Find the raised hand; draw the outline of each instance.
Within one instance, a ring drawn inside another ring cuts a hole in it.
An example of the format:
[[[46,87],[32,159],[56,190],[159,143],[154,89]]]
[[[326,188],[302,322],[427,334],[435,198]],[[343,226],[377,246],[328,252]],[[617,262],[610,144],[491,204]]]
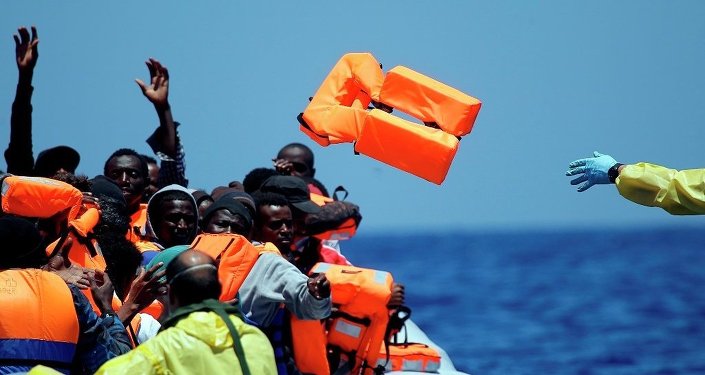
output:
[[[571,185],[576,185],[581,184],[576,191],[580,192],[584,191],[596,184],[607,184],[611,183],[608,175],[609,169],[618,164],[615,159],[608,155],[604,155],[595,150],[592,158],[577,159],[569,164],[569,169],[566,173],[566,176],[580,175],[571,181]]]
[[[24,27],[18,28],[18,33],[13,36],[16,48],[16,62],[20,73],[31,73],[35,66],[39,55],[37,47],[39,42],[36,29],[33,25],[31,28],[31,39],[28,30]]]
[[[138,79],[135,80],[142,91],[143,95],[158,109],[165,109],[169,107],[168,96],[169,76],[168,69],[157,60],[149,57],[149,60],[145,62],[150,74],[150,85],[145,84],[142,80]]]
[[[165,274],[165,270],[157,271],[163,266],[163,262],[159,262],[146,271],[142,268],[137,276],[130,285],[130,288],[121,308],[117,313],[122,322],[130,321],[134,315],[148,306],[159,296],[166,294],[167,290],[166,283],[164,279]]]

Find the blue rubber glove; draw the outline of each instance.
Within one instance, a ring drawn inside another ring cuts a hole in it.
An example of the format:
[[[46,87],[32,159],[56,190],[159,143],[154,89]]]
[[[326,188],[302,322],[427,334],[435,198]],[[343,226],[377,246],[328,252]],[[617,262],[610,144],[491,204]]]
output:
[[[581,175],[570,181],[571,185],[581,184],[577,189],[578,192],[582,192],[596,184],[609,184],[610,182],[608,175],[608,170],[618,162],[615,159],[608,155],[601,154],[595,150],[592,158],[579,159],[574,161],[569,164],[569,169],[566,173],[566,176],[570,176]]]

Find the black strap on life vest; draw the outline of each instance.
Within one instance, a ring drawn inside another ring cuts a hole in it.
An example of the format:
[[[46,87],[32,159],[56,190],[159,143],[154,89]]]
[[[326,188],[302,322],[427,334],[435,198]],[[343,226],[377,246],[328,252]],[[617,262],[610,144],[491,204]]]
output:
[[[238,307],[225,304],[213,299],[209,299],[198,303],[181,307],[175,310],[166,320],[160,329],[161,331],[174,326],[181,320],[187,318],[192,312],[206,311],[210,311],[214,312],[223,320],[227,327],[233,340],[233,348],[240,363],[241,369],[244,375],[251,375],[249,368],[247,364],[239,335],[229,316],[230,315],[235,315],[241,318],[243,317]]]
[[[334,200],[335,201],[343,201],[348,197],[349,193],[342,185],[339,185],[339,186],[335,188],[333,192],[332,197]],[[337,193],[342,192],[345,194],[342,199],[338,197]]]

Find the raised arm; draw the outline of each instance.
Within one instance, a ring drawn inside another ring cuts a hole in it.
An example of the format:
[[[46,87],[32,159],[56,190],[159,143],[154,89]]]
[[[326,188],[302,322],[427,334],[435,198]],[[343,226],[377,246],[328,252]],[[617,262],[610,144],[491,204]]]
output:
[[[185,157],[183,148],[180,143],[177,131],[178,123],[174,122],[168,98],[169,90],[169,70],[156,59],[150,58],[146,63],[150,76],[150,81],[149,85],[138,79],[136,81],[143,94],[154,106],[158,116],[160,124],[153,134],[146,141],[161,161],[158,183],[159,188],[175,183],[187,187],[184,162]]]
[[[29,31],[24,27],[20,27],[13,37],[15,42],[16,63],[18,68],[18,81],[15,98],[12,107],[10,137],[9,145],[5,153],[5,157],[7,164],[7,172],[11,174],[29,176],[33,175],[34,160],[32,152],[32,112],[31,97],[33,92],[32,81],[34,68],[38,59],[38,38],[36,28],[31,26],[31,38]]]

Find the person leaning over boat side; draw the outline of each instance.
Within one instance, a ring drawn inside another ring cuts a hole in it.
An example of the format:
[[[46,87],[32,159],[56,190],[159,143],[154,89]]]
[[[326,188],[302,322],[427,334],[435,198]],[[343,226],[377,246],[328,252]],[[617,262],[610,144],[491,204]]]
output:
[[[32,151],[32,107],[31,100],[33,92],[32,81],[34,71],[38,58],[38,45],[39,41],[36,28],[31,26],[31,36],[25,27],[19,27],[17,35],[13,35],[15,42],[16,61],[19,75],[15,98],[12,105],[10,135],[10,142],[4,154],[7,164],[7,172],[16,175],[29,176],[52,177],[57,171],[63,171],[74,173],[80,161],[80,156],[78,152],[69,146],[58,146],[40,152],[35,162]]]
[[[620,194],[627,199],[644,206],[659,207],[674,215],[692,215],[705,214],[705,169],[693,169],[680,171],[645,162],[641,162],[634,164],[626,164],[618,163],[613,157],[594,151],[593,157],[575,160],[569,164],[567,176],[579,176],[571,181],[571,185],[579,185],[577,191],[582,192],[597,184],[615,184]]]
[[[227,373],[244,374],[277,374],[273,351],[265,335],[255,327],[244,324],[237,308],[218,302],[221,289],[215,262],[210,256],[195,250],[185,250],[166,265],[166,279],[169,286],[168,297],[168,309],[171,313],[164,323],[158,335],[139,346],[129,353],[107,362],[98,370],[97,374],[151,374],[178,373],[223,374]]]

